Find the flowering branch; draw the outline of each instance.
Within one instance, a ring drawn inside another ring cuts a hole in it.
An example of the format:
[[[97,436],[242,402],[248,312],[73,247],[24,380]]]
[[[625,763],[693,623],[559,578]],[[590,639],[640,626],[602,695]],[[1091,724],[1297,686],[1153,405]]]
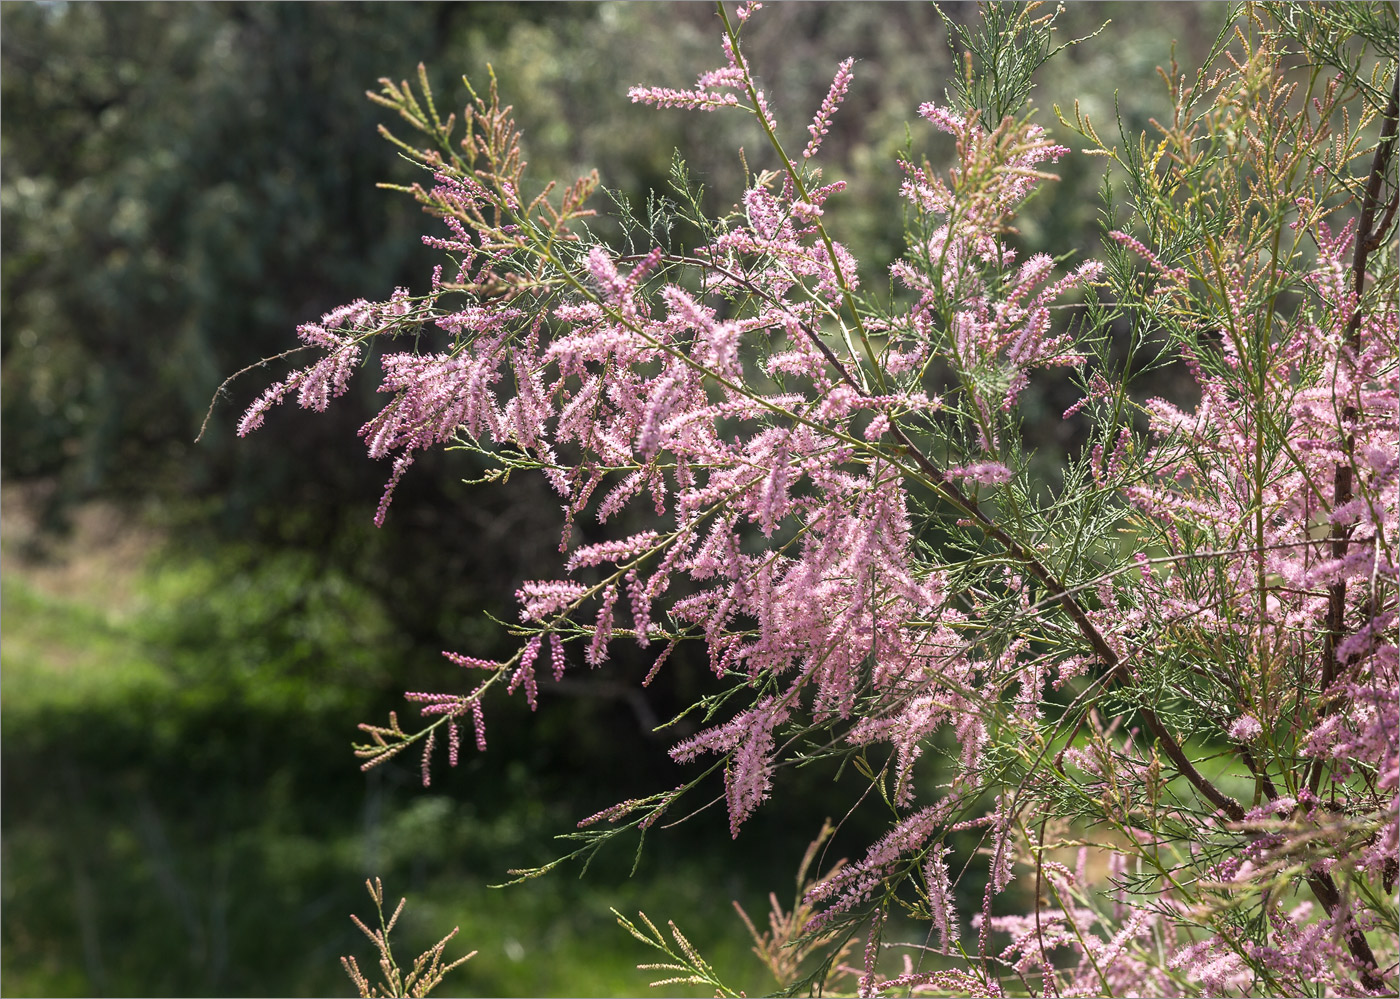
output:
[[[449,255],[426,294],[347,306],[297,331],[322,356],[266,390],[239,427],[249,433],[285,398],[319,411],[340,395],[367,347],[410,332],[427,347],[383,353],[385,407],[360,430],[370,456],[392,462],[377,522],[418,452],[437,445],[476,451],[494,464],[486,480],[539,471],[564,504],[560,575],[519,584],[518,651],[503,662],[447,652],[474,679],[455,691],[410,693],[425,727],[362,726],[372,741],[355,749],[368,768],[420,745],[426,783],[440,732],[455,766],[467,715],[482,750],[487,696],[521,694],[532,709],[573,669],[607,669],[620,639],[655,657],[646,678],[707,665],[724,689],[694,706],[703,727],[670,748],[678,765],[707,762],[673,790],[622,802],[580,823],[578,860],[621,832],[643,834],[713,779],[734,837],[773,794],[783,767],[838,757],[869,781],[857,803],[886,807],[891,825],[858,861],[829,871],[772,928],[832,948],[869,926],[860,993],[913,987],[1049,994],[1384,992],[1395,983],[1397,836],[1396,514],[1397,310],[1376,288],[1394,288],[1396,92],[1383,112],[1357,80],[1300,71],[1291,51],[1336,52],[1343,22],[1285,7],[1248,7],[1196,77],[1165,71],[1173,118],[1111,147],[1078,108],[1071,124],[1122,179],[1100,254],[1063,271],[1048,253],[1017,258],[1013,221],[1069,149],[1051,141],[1026,108],[1033,71],[1056,51],[1040,6],[989,7],[982,25],[959,32],[966,56],[954,99],[917,110],[955,146],[948,165],[901,163],[910,224],[887,302],[860,290],[855,258],[829,229],[826,205],[845,185],[820,183],[822,140],[856,78],[841,62],[797,160],[786,155],[780,117],[754,79],[739,38],[762,5],[720,6],[722,63],[687,90],[637,86],[632,101],[663,108],[753,115],[778,167],[746,178],[734,212],[700,224],[694,250],[616,253],[579,226],[595,176],[528,195],[518,132],[493,83],[465,109],[466,138],[456,144],[426,85],[385,84],[376,99],[428,138],[424,148],[393,140],[433,175],[407,189],[444,227],[424,241]],[[952,867],[959,832],[981,834],[989,871],[967,971],[880,973],[878,952],[894,905],[931,922],[945,957],[961,952]],[[1022,401],[1042,371],[1063,367],[1085,390],[1065,414],[1089,425],[1090,443],[1068,462],[1058,493],[1030,479]],[[1137,399],[1110,340],[1124,327],[1135,346],[1154,334],[1189,373],[1196,403]],[[622,923],[687,979],[733,993],[677,932],[674,945],[647,920]],[[1071,844],[1109,856],[1108,884],[1057,858]],[[1379,40],[1390,8],[1356,6],[1334,16]],[[1005,915],[1020,870],[1035,871],[1030,912]],[[613,533],[579,544],[572,527],[587,516]],[[1378,50],[1376,71],[1395,76],[1394,48]],[[1371,141],[1377,129],[1367,175],[1350,172]],[[952,745],[941,766],[925,754]]]

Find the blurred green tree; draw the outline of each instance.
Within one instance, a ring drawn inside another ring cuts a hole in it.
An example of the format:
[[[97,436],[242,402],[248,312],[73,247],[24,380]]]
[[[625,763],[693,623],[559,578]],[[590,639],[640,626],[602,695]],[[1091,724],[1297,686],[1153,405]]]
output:
[[[457,59],[442,55],[461,36],[500,37],[518,20],[559,16],[559,11],[498,4],[165,5],[10,4],[3,5],[4,160],[0,167],[3,252],[4,472],[9,479],[47,477],[57,503],[98,495],[175,498],[220,495],[226,526],[243,529],[288,486],[288,472],[313,480],[322,505],[363,501],[375,479],[322,444],[324,429],[309,422],[280,454],[253,452],[232,442],[225,408],[199,447],[192,443],[214,389],[227,374],[283,347],[287,330],[367,288],[388,292],[424,273],[413,209],[374,188],[394,164],[374,129],[380,113],[363,98],[379,76],[405,76],[421,60],[455,67]]]
[[[472,474],[424,476],[407,488],[400,532],[390,539],[373,532],[367,517],[384,475],[362,461],[353,438],[356,413],[294,422],[282,447],[235,442],[231,420],[251,387],[236,384],[198,445],[193,442],[215,389],[229,373],[284,348],[290,328],[360,294],[420,283],[428,269],[414,206],[376,189],[376,181],[411,176],[375,132],[382,113],[363,97],[380,76],[409,76],[420,59],[455,69],[468,49],[501,44],[520,22],[590,19],[588,6],[488,4],[116,5],[3,4],[4,157],[0,167],[0,225],[4,446],[0,466],[7,482],[41,482],[49,526],[58,526],[73,503],[97,496],[158,505],[161,519],[189,544],[218,537],[309,549],[384,593],[409,635],[441,644],[443,624],[513,571],[490,564],[452,598],[422,599],[481,553],[478,534],[508,532],[507,507],[465,511],[431,483]],[[503,553],[505,563],[529,556],[527,550]]]

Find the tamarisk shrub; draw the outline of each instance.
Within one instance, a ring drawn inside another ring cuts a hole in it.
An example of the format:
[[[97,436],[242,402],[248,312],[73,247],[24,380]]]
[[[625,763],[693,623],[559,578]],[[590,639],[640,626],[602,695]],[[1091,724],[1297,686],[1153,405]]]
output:
[[[689,246],[655,241],[652,225],[628,230],[646,246],[624,253],[590,236],[586,203],[598,177],[527,192],[518,134],[492,80],[457,119],[441,119],[424,76],[372,95],[424,138],[392,141],[432,176],[406,190],[439,221],[424,241],[447,254],[426,291],[348,305],[297,331],[316,358],[267,390],[239,424],[247,434],[284,398],[322,411],[375,349],[388,401],[360,430],[370,456],[392,462],[376,522],[420,451],[449,446],[485,454],[498,471],[542,473],[563,502],[560,574],[519,585],[518,652],[502,662],[446,653],[467,679],[409,695],[425,726],[366,725],[365,768],[417,746],[426,783],[437,742],[455,766],[463,733],[485,750],[485,702],[496,687],[529,700],[570,670],[605,668],[617,643],[637,643],[655,661],[644,683],[680,661],[705,661],[726,690],[701,704],[706,727],[670,748],[687,777],[678,788],[618,804],[579,823],[577,858],[619,833],[645,830],[719,773],[733,837],[797,762],[849,761],[870,783],[859,804],[888,814],[888,833],[816,883],[772,925],[804,949],[866,939],[856,989],[975,995],[1393,995],[1397,986],[1397,407],[1395,10],[1388,4],[1252,4],[1235,11],[1199,70],[1161,72],[1174,112],[1145,135],[1108,134],[1076,106],[1058,119],[1088,147],[1073,154],[1030,116],[1031,73],[1053,54],[1050,14],[1033,5],[986,5],[978,25],[957,29],[965,71],[919,117],[952,140],[951,163],[903,162],[908,246],[882,290],[861,285],[855,260],[823,219],[844,183],[821,172],[821,141],[860,69],[844,61],[806,131],[785,131],[745,59],[739,38],[760,6],[720,7],[722,62],[688,89],[634,87],[632,101],[664,109],[750,115],[767,143],[765,168],[746,175],[729,214],[705,218],[678,162],[671,210],[702,234]],[[1019,255],[1013,220],[1060,159],[1085,154],[1106,157],[1103,246],[1087,256]],[[1082,392],[1067,414],[1088,429],[1055,484],[1029,476],[1020,400],[1044,369],[1068,369]],[[647,919],[623,926],[667,955],[675,977],[735,994],[672,926],[674,945]],[[899,975],[883,978],[877,958],[894,912],[928,921]],[[1180,362],[1199,392],[1194,401],[1140,397],[1138,373]],[[784,988],[818,987],[833,962],[805,971],[754,932]],[[581,517],[615,525],[627,510],[632,527],[594,544],[572,540]],[[981,911],[960,911],[954,888],[985,864]],[[980,832],[977,855],[959,855],[951,833]]]

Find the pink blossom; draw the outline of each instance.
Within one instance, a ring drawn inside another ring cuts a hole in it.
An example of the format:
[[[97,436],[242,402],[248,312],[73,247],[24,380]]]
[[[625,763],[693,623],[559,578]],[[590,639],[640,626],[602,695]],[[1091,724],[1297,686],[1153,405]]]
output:
[[[1252,740],[1262,733],[1263,729],[1259,721],[1251,715],[1242,715],[1231,724],[1229,731],[1230,737],[1238,741],[1245,742]]]
[[[803,159],[810,159],[815,155],[828,131],[831,118],[843,100],[852,78],[853,59],[849,58],[841,63],[821,107],[808,128],[812,138],[803,152]]]

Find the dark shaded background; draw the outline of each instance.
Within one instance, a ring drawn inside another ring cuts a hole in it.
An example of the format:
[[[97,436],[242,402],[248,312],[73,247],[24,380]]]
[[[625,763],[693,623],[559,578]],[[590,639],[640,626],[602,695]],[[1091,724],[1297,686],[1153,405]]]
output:
[[[582,884],[559,874],[549,887],[487,893],[507,868],[549,860],[552,834],[621,797],[675,785],[680,778],[652,727],[703,690],[705,670],[676,667],[642,699],[627,686],[648,664],[636,658],[550,694],[533,717],[514,698],[489,709],[491,748],[422,791],[414,758],[362,775],[347,750],[356,724],[404,706],[399,693],[453,683],[439,652],[508,653],[485,613],[508,617],[519,580],[554,574],[557,503],[540,481],[470,491],[471,459],[443,453],[420,460],[401,487],[384,530],[370,522],[388,468],[366,459],[354,432],[374,410],[372,371],[327,415],[281,410],[247,441],[231,433],[238,414],[280,370],[258,371],[233,384],[200,443],[193,443],[215,389],[228,374],[291,345],[293,327],[355,297],[386,298],[396,285],[423,288],[434,260],[417,238],[429,225],[410,201],[374,186],[415,176],[375,133],[386,114],[363,97],[380,76],[407,79],[426,61],[443,106],[462,103],[461,71],[480,81],[491,62],[524,130],[534,180],[599,169],[605,186],[636,203],[664,185],[677,146],[719,211],[743,193],[737,148],[759,169],[763,147],[741,118],[654,111],[627,102],[630,83],[684,86],[719,61],[719,26],[709,4],[51,4],[1,3],[0,265],[4,508],[5,512],[2,990],[7,994],[317,994],[349,990],[334,958],[353,951],[372,964],[345,915],[366,910],[361,879],[381,875],[391,896],[410,895],[409,947],[462,921],[465,947],[483,950],[443,993],[583,993],[644,988],[637,949],[612,926],[605,906],[651,898],[660,917],[691,915],[691,934],[742,960],[743,931],[725,908],[737,896],[757,915],[767,890],[787,891],[798,857],[826,814],[847,807],[827,773],[791,776],[732,848],[721,808],[651,841],[638,877],[615,896],[632,856],[609,853]],[[827,176],[852,182],[828,217],[878,285],[903,244],[896,151],[938,152],[915,109],[942,94],[950,63],[943,23],[929,5],[788,3],[764,11],[749,27],[750,53],[796,146],[841,57],[856,55],[856,82],[825,146]],[[1113,86],[1136,87],[1129,128],[1145,127],[1154,70],[1173,35],[1198,52],[1217,28],[1207,8],[1156,5],[1078,4],[1062,20],[1064,35],[1087,33],[1108,17],[1133,18],[1047,67],[1037,105],[1083,97],[1101,121],[1111,120]],[[1096,162],[1071,156],[1021,228],[1026,250],[1094,245]],[[123,570],[99,605],[45,585],[56,574],[96,562]],[[1039,421],[1049,453],[1073,443],[1055,421]],[[1058,413],[1062,387],[1045,383],[1036,406]],[[81,684],[67,659],[106,662]],[[858,850],[868,831],[851,825],[841,834]],[[970,5],[948,4],[953,20],[976,16]],[[758,964],[735,969],[763,988]],[[469,938],[473,925],[502,939]]]

